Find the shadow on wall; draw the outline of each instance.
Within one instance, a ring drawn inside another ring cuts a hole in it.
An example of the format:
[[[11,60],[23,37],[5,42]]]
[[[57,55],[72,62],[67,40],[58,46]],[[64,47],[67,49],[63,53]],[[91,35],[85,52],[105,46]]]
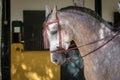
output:
[[[23,46],[19,44],[20,45],[16,44],[13,44],[11,48],[12,48],[11,57],[11,77],[12,79],[10,80],[60,80],[60,70],[59,66],[57,66],[51,63],[50,61],[49,52],[47,51],[36,51],[24,52],[20,52],[22,51],[18,48]]]

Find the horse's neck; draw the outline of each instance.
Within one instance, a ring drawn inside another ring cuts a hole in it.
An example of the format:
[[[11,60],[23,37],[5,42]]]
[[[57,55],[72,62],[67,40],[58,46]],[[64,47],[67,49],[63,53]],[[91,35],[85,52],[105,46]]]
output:
[[[104,42],[108,41],[113,35],[113,34],[108,28],[103,25],[105,24],[100,24],[100,27],[98,24],[98,26],[96,26],[101,28],[96,31],[92,30],[91,31],[88,27],[84,26],[80,26],[82,27],[77,26],[77,29],[74,31],[77,31],[73,33],[75,34],[74,40],[77,46],[83,45],[91,42],[97,41],[106,37],[111,37],[107,39],[105,39],[102,41],[89,45],[87,45],[83,47],[79,48],[79,49],[81,56],[83,56],[85,55],[94,50],[100,46],[104,44]],[[84,61],[84,70],[86,78],[86,80],[88,79],[89,80],[99,80],[97,77],[96,75],[95,77],[96,74],[93,68],[93,67],[97,67],[92,63],[94,63],[93,59],[91,59],[93,55],[91,54],[88,55],[84,57],[83,57]],[[99,53],[97,54],[102,55],[100,50],[96,52]],[[103,80],[103,79],[100,78],[100,80]],[[101,58],[104,59],[104,58],[105,57]],[[94,53],[96,53],[95,51]],[[101,71],[100,73],[102,73]],[[98,33],[95,33],[96,32]],[[99,59],[98,60],[99,62]]]
[[[111,30],[107,28],[105,24],[100,22],[100,21],[93,17],[89,15],[83,14],[80,16],[79,14],[79,16],[72,14],[73,15],[68,15],[68,13],[66,14],[61,13],[59,14],[60,22],[70,29],[71,29],[74,35],[74,38],[73,38],[77,46],[79,46],[92,42],[96,41],[109,36],[110,35],[112,35],[111,31],[109,31]],[[96,49],[94,48],[98,46],[99,45],[95,44],[93,45],[86,46],[80,49],[80,51],[83,55],[91,51],[92,50]],[[107,26],[109,26],[108,24]]]
[[[74,30],[75,38],[74,36],[74,41],[75,41],[77,46],[79,46],[87,44],[93,42],[101,40],[99,39],[105,39],[99,43],[100,42],[96,43],[95,43],[91,45],[86,45],[85,47],[79,48],[80,51],[82,56],[88,53],[93,50],[95,50],[98,46],[99,48],[100,44],[104,44],[104,41],[106,41],[112,36],[113,36],[113,34],[110,29],[109,29],[106,27],[105,26],[103,23],[99,23],[101,24],[97,24],[94,26],[90,25],[89,27],[85,26],[80,25],[82,26],[74,26],[77,28],[73,28],[77,30]],[[95,27],[95,26],[97,27],[94,29],[90,29],[91,26],[92,28]],[[97,29],[98,26],[100,28]],[[105,38],[108,37],[109,37],[109,38]]]
[[[98,37],[90,31],[85,30],[83,31],[78,31],[80,32],[76,31],[75,34],[74,40],[75,42],[78,47],[84,45],[85,45],[87,46],[85,46],[80,48],[79,49],[79,50],[81,54],[81,56],[83,56],[88,53],[92,50],[94,49],[94,47],[89,45],[86,45],[87,44],[92,42],[96,41]],[[78,30],[79,30],[79,29],[78,28]]]

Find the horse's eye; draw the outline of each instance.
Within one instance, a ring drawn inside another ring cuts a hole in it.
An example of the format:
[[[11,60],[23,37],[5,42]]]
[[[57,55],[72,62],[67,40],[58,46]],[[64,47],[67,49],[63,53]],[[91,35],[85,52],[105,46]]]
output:
[[[51,33],[52,35],[57,33],[57,29],[56,31],[51,31]]]

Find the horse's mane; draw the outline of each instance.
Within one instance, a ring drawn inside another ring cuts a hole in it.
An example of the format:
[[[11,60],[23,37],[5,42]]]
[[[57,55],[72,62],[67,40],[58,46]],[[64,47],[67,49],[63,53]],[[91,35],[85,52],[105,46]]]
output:
[[[94,11],[88,8],[75,6],[68,6],[70,7],[65,7],[60,9],[60,11],[73,12],[76,11],[74,12],[81,11],[90,15],[94,17],[100,21],[101,22],[103,22],[103,19]],[[73,11],[71,11],[71,10],[72,10]]]
[[[75,6],[68,6],[70,7],[65,7],[60,9],[59,11],[63,12],[67,12],[71,13],[74,12],[78,14],[79,14],[80,11],[88,14],[92,16],[98,20],[102,23],[104,23],[106,26],[107,27],[111,29],[112,31],[113,29],[113,27],[109,24],[108,23],[108,22],[103,19],[94,11],[88,8]]]

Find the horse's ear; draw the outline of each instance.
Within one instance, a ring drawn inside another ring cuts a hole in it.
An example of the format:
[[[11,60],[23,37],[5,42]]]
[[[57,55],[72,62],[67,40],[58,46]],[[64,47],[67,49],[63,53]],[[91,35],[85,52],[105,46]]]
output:
[[[57,6],[55,6],[52,12],[52,17],[50,18],[54,19],[57,19]]]
[[[46,18],[51,12],[52,11],[48,5],[46,5],[46,16],[45,14]]]

